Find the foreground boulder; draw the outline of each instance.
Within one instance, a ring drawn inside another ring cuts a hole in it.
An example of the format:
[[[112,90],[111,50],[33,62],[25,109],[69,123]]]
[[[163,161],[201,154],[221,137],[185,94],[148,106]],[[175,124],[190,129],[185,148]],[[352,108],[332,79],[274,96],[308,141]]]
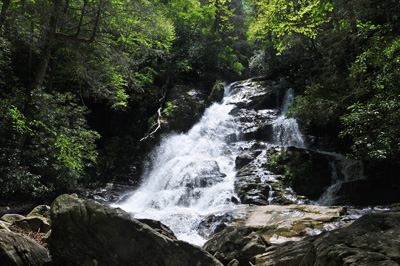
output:
[[[252,265],[248,262],[254,262],[254,256],[265,252],[267,244],[262,237],[256,234],[251,227],[241,227],[234,226],[225,228],[224,230],[218,233],[204,245],[205,249],[226,265]]]
[[[50,260],[46,249],[34,241],[20,234],[15,233],[11,232],[0,232],[0,261],[2,266],[16,266],[21,265],[25,266],[30,265],[34,266],[39,265],[43,265],[49,262]]]
[[[93,200],[84,200],[72,195],[61,195],[53,202],[51,210],[52,232],[49,241],[49,248],[55,265],[118,265],[175,266],[186,265],[209,266],[222,264],[203,249],[182,241],[174,240],[159,233],[145,224],[133,218],[127,212],[98,203]]]
[[[351,265],[400,265],[400,213],[394,212],[388,213],[365,215],[348,227],[326,233],[319,236],[310,237],[298,242],[289,242],[269,248],[266,253],[256,256],[256,265],[286,266],[297,265],[305,266],[312,265],[328,265],[332,266]]]

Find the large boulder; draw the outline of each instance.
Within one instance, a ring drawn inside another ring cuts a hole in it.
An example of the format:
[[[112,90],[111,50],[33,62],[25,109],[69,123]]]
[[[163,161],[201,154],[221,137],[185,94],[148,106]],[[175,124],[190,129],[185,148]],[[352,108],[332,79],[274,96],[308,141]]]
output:
[[[282,175],[276,175],[267,169],[267,165],[269,161],[270,154],[269,154],[272,149],[268,150],[267,145],[261,145],[262,142],[257,142],[247,151],[245,151],[236,158],[236,166],[239,170],[236,175],[235,184],[235,190],[242,203],[256,205],[281,204],[279,205],[296,204],[303,204],[307,199],[295,193],[288,185],[286,186],[279,180],[282,180]],[[279,148],[274,148],[274,152]]]
[[[47,220],[50,220],[50,206],[46,205],[39,205],[32,209],[32,211],[26,216],[29,217],[41,217]]]
[[[239,108],[252,109],[256,110],[265,109],[271,109],[279,107],[284,95],[284,91],[282,86],[273,83],[269,81],[246,80],[241,82],[234,83],[231,87],[231,93],[234,95],[231,101],[234,104]]]
[[[344,221],[340,221],[341,216],[344,212],[343,207],[327,206],[305,205],[290,205],[286,206],[278,205],[270,205],[266,206],[248,206],[245,210],[245,215],[242,215],[243,218],[238,217],[235,222],[236,224],[254,228],[255,231],[267,241],[274,244],[290,241],[298,241],[310,235],[318,235],[325,231],[333,230],[350,224]]]
[[[34,266],[39,265],[43,265],[50,262],[47,251],[46,249],[34,241],[20,234],[15,233],[11,232],[4,232],[0,231],[0,261],[2,266],[19,266],[17,265],[26,266],[30,265]]]
[[[205,108],[205,102],[207,98],[206,94],[203,90],[193,87],[189,86],[177,85],[172,88],[168,94],[166,99],[166,103],[162,115],[162,120],[161,133],[178,132],[185,132],[189,130],[201,117],[204,112]]]
[[[326,189],[331,183],[332,173],[330,163],[335,160],[332,156],[309,150],[292,147],[288,147],[284,150],[277,150],[271,149],[266,154],[268,157],[268,163],[266,164],[266,168],[275,174],[282,175],[282,182],[283,184],[291,187],[295,192],[312,200],[318,200],[320,196],[324,193]]]
[[[362,217],[349,226],[344,228],[325,233],[319,236],[310,237],[298,242],[289,242],[269,248],[266,253],[256,256],[255,265],[288,266],[294,265],[298,266],[327,265],[331,266],[352,265],[400,265],[400,212],[389,212],[378,214],[369,214]]]
[[[49,247],[55,265],[116,265],[177,266],[202,265],[209,266],[222,264],[203,249],[182,241],[174,240],[159,233],[145,224],[133,218],[127,213],[120,209],[101,204],[92,200],[83,200],[74,195],[61,195],[53,202],[51,210],[52,232],[49,241]]]
[[[330,232],[320,237],[314,242],[302,261],[302,265],[400,265],[400,213],[381,213],[383,214],[365,215],[348,227],[335,231]]]
[[[296,241],[286,242],[280,245],[272,245],[267,248],[266,252],[255,257],[255,264],[252,265],[262,266],[266,265],[271,266],[300,266],[304,257],[317,237],[315,236],[310,236],[300,241]]]
[[[210,240],[205,243],[204,248],[222,262],[226,265],[235,263],[239,265],[250,265],[249,262],[254,262],[254,256],[261,253],[265,252],[267,245],[263,238],[254,232],[253,228],[240,226],[230,226],[213,236]]]

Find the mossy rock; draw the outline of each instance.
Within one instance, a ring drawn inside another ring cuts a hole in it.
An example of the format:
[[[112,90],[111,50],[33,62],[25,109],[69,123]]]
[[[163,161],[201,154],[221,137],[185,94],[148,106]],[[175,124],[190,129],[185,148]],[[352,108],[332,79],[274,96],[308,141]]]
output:
[[[207,99],[206,104],[206,106],[209,106],[215,102],[221,102],[224,96],[225,87],[225,83],[223,81],[219,80],[217,80],[213,86],[213,87],[209,96]]]
[[[282,175],[282,184],[292,187],[295,192],[312,200],[317,200],[325,190],[326,187],[330,185],[331,181],[330,159],[329,156],[313,151],[293,147],[289,147],[285,150],[280,152],[274,152],[267,153],[268,158],[267,169],[278,175]]]
[[[50,206],[46,205],[40,205],[36,207],[26,216],[29,217],[40,217],[44,218],[48,220],[50,220]]]

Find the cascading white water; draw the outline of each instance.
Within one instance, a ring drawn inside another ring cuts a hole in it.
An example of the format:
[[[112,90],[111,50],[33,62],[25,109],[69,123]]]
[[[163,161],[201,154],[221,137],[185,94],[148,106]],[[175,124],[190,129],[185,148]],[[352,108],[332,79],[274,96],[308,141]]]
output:
[[[330,167],[331,167],[332,175],[331,177],[332,183],[321,196],[316,203],[319,205],[333,205],[338,198],[337,193],[341,187],[344,182],[359,180],[365,179],[364,174],[364,169],[363,165],[361,161],[353,160],[349,159],[343,155],[331,152],[321,152],[321,153],[329,155],[335,158],[335,160],[331,162]]]
[[[163,139],[159,147],[152,152],[148,168],[142,177],[143,183],[140,187],[121,202],[114,204],[115,207],[120,207],[130,213],[136,218],[146,218],[158,220],[170,227],[179,239],[202,246],[208,236],[218,224],[218,219],[227,212],[234,211],[237,207],[234,202],[238,202],[234,189],[234,184],[236,175],[235,162],[236,157],[245,150],[249,150],[254,144],[245,141],[241,142],[229,143],[233,140],[240,140],[240,134],[249,128],[247,117],[240,117],[237,109],[250,111],[246,105],[251,103],[253,97],[264,95],[264,88],[241,82],[240,86],[235,85],[231,96],[230,85],[226,87],[223,103],[215,103],[206,110],[201,120],[186,134],[172,135]],[[262,123],[273,123],[274,142],[265,145],[292,146],[300,148],[306,148],[303,136],[295,119],[286,119],[285,114],[290,106],[294,104],[293,90],[289,89],[285,95],[280,116],[273,109],[254,112],[258,116],[263,117]],[[276,181],[274,176],[264,169],[266,157],[266,148],[251,162],[256,170],[253,174],[258,177],[260,181],[270,186],[268,200],[270,204],[274,201],[274,192],[272,186],[267,183]],[[231,113],[237,114],[236,120]],[[250,123],[250,128],[256,126]],[[294,191],[289,191],[291,196]]]
[[[273,132],[274,140],[275,144],[283,146],[292,146],[300,148],[307,148],[305,143],[304,138],[299,128],[297,121],[293,118],[286,118],[285,114],[286,114],[288,110],[294,103],[294,93],[292,87],[286,91],[281,109],[281,114],[273,123]]]
[[[234,135],[238,136],[239,132],[233,117],[229,114],[233,107],[229,102],[230,98],[227,93],[222,103],[215,103],[206,110],[200,122],[193,127],[188,133],[170,136],[163,140],[159,147],[152,153],[151,166],[143,177],[144,182],[126,201],[113,205],[128,211],[136,218],[148,218],[161,221],[172,229],[178,238],[201,246],[207,240],[201,236],[197,230],[202,220],[208,215],[226,211],[234,206],[231,199],[235,197],[234,187],[235,171],[234,161],[236,157],[227,140]],[[229,94],[229,85],[225,89]]]

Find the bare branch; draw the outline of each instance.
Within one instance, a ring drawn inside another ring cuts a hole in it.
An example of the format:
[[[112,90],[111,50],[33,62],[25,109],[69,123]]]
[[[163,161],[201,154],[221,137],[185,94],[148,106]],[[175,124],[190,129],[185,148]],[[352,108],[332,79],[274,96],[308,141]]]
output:
[[[151,136],[155,134],[161,127],[161,119],[162,115],[161,114],[161,110],[162,108],[160,107],[157,112],[158,116],[157,120],[157,124],[156,124],[151,127],[154,127],[156,125],[158,126],[151,132],[147,135],[141,139],[140,138],[140,142],[145,140],[149,138]]]

